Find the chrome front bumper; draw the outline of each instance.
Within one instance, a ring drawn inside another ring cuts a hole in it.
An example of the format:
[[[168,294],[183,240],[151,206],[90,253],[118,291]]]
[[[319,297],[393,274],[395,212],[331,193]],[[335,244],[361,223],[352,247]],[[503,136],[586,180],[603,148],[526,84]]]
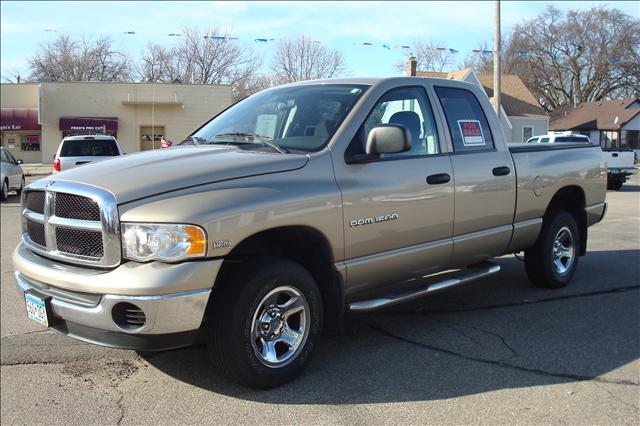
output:
[[[21,299],[27,290],[48,299],[52,316],[51,328],[74,338],[106,346],[142,350],[157,350],[186,346],[194,342],[202,323],[217,271],[217,263],[201,262],[188,262],[177,265],[138,265],[142,270],[136,270],[134,265],[122,266],[110,271],[99,271],[75,267],[62,264],[50,265],[51,260],[35,255],[23,246],[19,246],[14,253],[14,262],[16,266],[15,279]],[[138,328],[123,327],[114,320],[113,307],[120,303],[131,303],[144,312],[145,324]],[[180,287],[187,291],[163,294],[162,288],[176,291],[174,286],[182,281],[176,277],[177,272],[182,272],[181,280],[191,280],[188,286],[184,283]],[[128,287],[120,294],[113,294],[107,291],[111,287],[124,286]],[[198,279],[206,272],[211,273],[202,284]],[[48,278],[44,276],[42,268],[51,267]],[[139,287],[143,295],[129,295]],[[206,288],[193,289],[195,284]],[[176,279],[168,284],[167,277]],[[154,288],[157,294],[147,294]],[[80,282],[84,282],[84,288],[79,288]]]

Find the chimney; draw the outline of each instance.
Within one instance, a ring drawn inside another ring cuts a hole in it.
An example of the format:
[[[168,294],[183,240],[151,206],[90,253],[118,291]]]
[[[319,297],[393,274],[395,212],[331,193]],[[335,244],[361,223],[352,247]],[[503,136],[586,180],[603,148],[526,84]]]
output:
[[[417,66],[417,62],[415,56],[411,55],[408,59],[408,61],[405,66],[404,75],[407,76],[416,76]]]

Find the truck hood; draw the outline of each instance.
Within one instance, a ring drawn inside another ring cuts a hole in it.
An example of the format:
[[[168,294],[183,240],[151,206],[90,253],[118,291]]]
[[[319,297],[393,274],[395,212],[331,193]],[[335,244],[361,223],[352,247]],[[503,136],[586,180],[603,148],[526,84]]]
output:
[[[69,181],[83,183],[106,189],[114,194],[118,204],[126,203],[134,200],[184,188],[238,178],[292,170],[303,168],[308,161],[307,155],[273,153],[261,151],[247,151],[235,147],[223,146],[202,145],[171,148],[137,153],[85,165],[47,177],[47,179],[57,181]]]

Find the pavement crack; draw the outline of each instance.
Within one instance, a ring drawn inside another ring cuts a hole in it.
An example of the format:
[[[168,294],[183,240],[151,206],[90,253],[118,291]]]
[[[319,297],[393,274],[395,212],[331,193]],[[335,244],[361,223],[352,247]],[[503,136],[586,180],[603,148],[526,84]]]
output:
[[[589,376],[567,373],[551,372],[540,369],[524,367],[508,363],[503,360],[493,360],[470,356],[443,348],[438,347],[404,337],[393,333],[375,324],[368,324],[373,329],[384,335],[393,339],[425,349],[449,355],[460,359],[518,371],[526,373],[568,380],[579,381],[590,381],[608,384],[622,385],[639,386],[640,384],[629,380],[613,380],[595,376]]]
[[[119,398],[116,402],[116,406],[117,406],[120,412],[120,414],[116,424],[120,425],[124,419],[125,415],[125,410],[123,405],[122,402],[125,396],[123,392],[118,389],[119,394],[120,392],[120,396]]]
[[[6,362],[0,363],[1,368],[2,367],[20,366],[33,365],[57,365],[64,364],[64,362],[60,361],[20,361],[16,362],[12,362],[4,363]]]
[[[614,400],[633,409],[635,412],[639,412],[640,410],[635,406],[634,405],[627,402],[616,396],[610,391],[594,381],[594,385],[604,391]]]
[[[433,318],[433,320],[446,324],[450,325],[454,330],[456,326],[457,327],[466,328],[478,331],[479,332],[493,336],[497,338],[501,341],[503,345],[511,354],[511,355],[505,358],[500,359],[500,361],[504,361],[515,358],[519,356],[518,352],[511,346],[509,344],[503,336],[495,332],[478,327],[477,326],[465,325],[437,318]]]
[[[459,313],[479,311],[531,305],[581,298],[603,295],[620,293],[628,291],[640,290],[640,285],[636,285],[632,286],[620,287],[610,289],[576,294],[558,296],[528,301],[514,302],[467,308],[438,311],[431,310],[407,311],[398,311],[390,312],[389,315],[403,315],[409,313],[427,315]]]

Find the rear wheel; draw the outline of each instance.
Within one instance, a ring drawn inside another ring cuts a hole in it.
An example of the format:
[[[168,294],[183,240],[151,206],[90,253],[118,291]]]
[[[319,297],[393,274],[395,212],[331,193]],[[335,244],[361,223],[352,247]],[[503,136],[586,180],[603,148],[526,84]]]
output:
[[[9,192],[8,183],[6,179],[4,180],[6,181],[2,182],[2,185],[0,189],[0,200],[2,201],[6,201],[8,197],[8,190]]]
[[[21,196],[23,190],[25,186],[25,179],[24,174],[21,178],[21,183],[20,188],[16,190],[17,195],[20,196]]]
[[[614,180],[609,180],[607,183],[607,189],[614,190],[619,190],[622,188],[623,184],[623,180],[621,179],[612,179]]]
[[[287,259],[271,258],[244,263],[241,268],[226,275],[222,287],[213,297],[207,317],[207,344],[215,364],[220,366],[225,374],[248,386],[259,388],[270,388],[291,381],[303,370],[316,344],[322,323],[322,305],[320,293],[311,275],[301,266]]]
[[[528,277],[536,286],[547,288],[560,288],[566,286],[572,278],[578,265],[580,241],[580,235],[574,216],[564,211],[553,211],[546,215],[540,235],[534,245],[525,251],[525,266]]]

